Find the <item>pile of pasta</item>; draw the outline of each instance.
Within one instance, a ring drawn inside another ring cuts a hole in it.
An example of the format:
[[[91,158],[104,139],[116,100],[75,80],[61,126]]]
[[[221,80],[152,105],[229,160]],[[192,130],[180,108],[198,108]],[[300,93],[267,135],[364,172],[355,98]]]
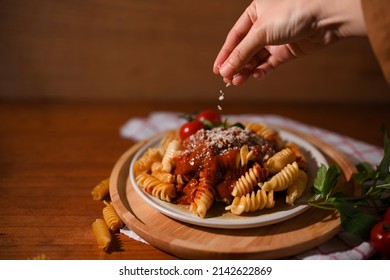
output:
[[[115,232],[124,225],[122,221],[117,214],[111,202],[103,199],[109,194],[109,178],[103,180],[92,189],[91,194],[93,200],[102,200],[105,206],[102,211],[102,218],[97,218],[92,224],[92,229],[95,235],[98,246],[106,252],[111,244],[112,238],[111,232]]]
[[[273,148],[271,152],[259,158],[253,146],[245,144],[232,147],[229,160],[235,164],[229,164],[229,168],[222,167],[220,161],[209,161],[214,156],[221,156],[215,154],[205,153],[198,162],[202,162],[194,172],[181,174],[176,165],[183,159],[184,150],[183,141],[179,139],[177,131],[173,130],[164,135],[159,145],[155,147],[150,147],[134,162],[133,169],[136,183],[151,195],[159,199],[170,203],[188,204],[190,210],[200,217],[205,218],[208,211],[215,201],[219,200],[226,204],[224,209],[238,215],[275,207],[275,192],[285,192],[285,204],[292,205],[304,193],[308,180],[306,159],[296,144],[282,140],[277,130],[272,129],[265,124],[255,123],[245,123],[242,128],[233,128],[244,130],[254,136],[256,141],[262,141]],[[221,200],[218,194],[221,185],[230,193]],[[231,178],[227,181],[219,181],[218,187],[215,182],[217,178]],[[179,198],[184,195],[189,197],[185,203]],[[221,174],[225,172],[231,175]],[[194,150],[198,149],[195,144]]]

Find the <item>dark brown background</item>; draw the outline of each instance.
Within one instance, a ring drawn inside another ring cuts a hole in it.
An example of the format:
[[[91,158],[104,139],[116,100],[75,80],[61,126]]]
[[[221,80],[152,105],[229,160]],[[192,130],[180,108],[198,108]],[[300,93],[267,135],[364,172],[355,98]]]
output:
[[[162,101],[185,100],[207,101],[216,99],[223,84],[220,78],[211,72],[213,61],[231,27],[251,1],[221,0],[206,1],[156,0],[111,0],[60,1],[42,0],[0,0],[0,95],[2,99],[89,100],[141,100],[150,99]],[[266,81],[251,81],[243,87],[227,90],[229,100],[266,101],[298,101],[377,102],[390,101],[389,89],[385,83],[367,39],[357,38],[338,43],[329,48],[283,66]]]
[[[250,1],[227,0],[197,1],[165,0],[34,0],[0,0],[0,259],[28,259],[44,253],[48,259],[171,259],[175,257],[151,246],[133,240],[117,232],[113,236],[113,242],[108,253],[98,248],[91,223],[102,216],[103,203],[92,200],[90,190],[101,181],[108,177],[119,157],[136,142],[120,137],[119,129],[128,119],[147,116],[154,111],[188,112],[218,104],[219,90],[224,88],[226,99],[222,101],[223,114],[275,114],[378,146],[383,145],[383,136],[380,131],[381,123],[390,129],[390,94],[367,40],[362,38],[346,40],[318,53],[284,65],[267,80],[260,82],[252,80],[242,87],[225,89],[221,79],[212,73],[212,63],[228,31]]]

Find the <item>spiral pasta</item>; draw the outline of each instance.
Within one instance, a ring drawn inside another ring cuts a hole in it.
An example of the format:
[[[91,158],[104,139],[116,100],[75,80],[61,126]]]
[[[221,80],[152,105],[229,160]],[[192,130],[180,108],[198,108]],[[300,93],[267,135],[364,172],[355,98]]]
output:
[[[295,161],[291,164],[287,164],[280,172],[273,176],[270,180],[265,182],[262,187],[263,190],[268,191],[282,191],[287,189],[289,185],[290,185],[294,182],[298,175],[299,169],[297,164]]]
[[[168,130],[160,142],[161,147],[165,150],[166,150],[169,143],[173,140],[178,139],[177,131],[175,130]]]
[[[105,201],[104,202],[106,205],[103,209],[102,211],[104,220],[106,223],[109,229],[114,232],[123,226],[123,222],[122,221],[117,214],[112,204]]]
[[[305,157],[302,152],[296,144],[292,142],[288,142],[285,147],[291,149],[295,157],[295,161],[297,161],[298,167],[303,170],[307,170],[307,162]]]
[[[306,188],[308,179],[307,173],[299,169],[298,174],[298,175],[294,182],[287,188],[286,193],[286,203],[290,205],[294,205],[295,200],[302,196]]]
[[[229,206],[225,207],[225,210],[230,210],[233,214],[237,215],[241,215],[243,213],[254,212],[258,210],[261,210],[265,208],[272,208],[275,204],[274,195],[273,191],[267,192],[263,190],[257,190],[257,192],[253,191],[249,193],[240,197],[235,197],[232,202]]]
[[[213,181],[213,174],[208,173],[203,170],[203,171],[200,172],[200,176],[199,183],[197,189],[194,200],[191,204],[190,207],[190,211],[195,212],[202,218],[206,216],[206,213],[213,203],[214,201],[215,193],[214,189],[212,185]]]
[[[95,235],[98,245],[98,247],[104,250],[105,251],[107,251],[111,242],[111,235],[106,223],[103,219],[96,219],[92,224],[92,229]]]
[[[146,173],[143,173],[136,177],[136,183],[144,187],[145,191],[158,198],[165,201],[170,202],[172,198],[176,197],[176,189],[173,183],[166,183],[162,181],[154,176]]]
[[[253,155],[253,151],[249,151],[249,149],[247,145],[243,145],[245,146],[242,146],[238,155],[237,156],[237,165],[236,163],[237,168],[245,168],[250,160],[251,160]]]
[[[171,173],[162,171],[160,170],[155,170],[157,171],[153,171],[151,174],[160,180],[165,183],[174,183],[175,181],[175,175]]]
[[[163,156],[162,151],[161,149],[157,148],[150,148],[134,163],[133,170],[136,177],[140,174],[148,171],[153,163],[155,162],[159,162],[161,161]]]
[[[103,180],[92,189],[91,193],[93,200],[102,200],[109,192],[109,178]]]
[[[277,131],[272,129],[268,126],[264,124],[254,123],[247,123],[244,127],[253,131],[259,136],[263,137],[267,140],[275,142],[278,146],[279,148],[283,146],[284,146],[284,144]]]
[[[258,163],[255,163],[252,168],[250,168],[247,172],[238,179],[234,186],[231,194],[235,197],[239,197],[246,194],[251,192],[256,185],[263,180],[268,177],[268,171],[266,168],[262,168]]]
[[[162,159],[162,171],[168,172],[172,172],[171,171],[174,165],[174,160],[175,154],[179,149],[180,145],[180,141],[176,139],[173,139],[167,146],[165,153]]]
[[[275,154],[270,158],[269,158],[265,164],[265,167],[268,168],[269,173],[274,174],[280,172],[286,165],[295,161],[296,157],[294,153],[291,149],[287,147],[281,150]]]
[[[201,129],[189,137],[182,139],[178,139],[178,131],[169,131],[162,139],[158,148],[149,148],[134,164],[134,172],[136,184],[144,189],[144,191],[159,199],[172,203],[185,205],[195,214],[202,218],[206,217],[214,202],[227,204],[226,209],[237,215],[274,207],[275,203],[274,196],[275,192],[286,191],[280,195],[286,195],[286,204],[292,204],[301,195],[307,183],[307,176],[305,166],[305,158],[295,143],[283,141],[278,132],[263,124],[249,123],[243,128],[239,126],[230,126],[225,122],[221,127]]]

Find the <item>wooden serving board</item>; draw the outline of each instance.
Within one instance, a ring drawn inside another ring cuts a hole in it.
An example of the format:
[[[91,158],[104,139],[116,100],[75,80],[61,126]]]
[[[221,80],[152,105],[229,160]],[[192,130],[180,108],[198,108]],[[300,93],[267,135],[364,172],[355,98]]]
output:
[[[313,207],[292,219],[272,225],[247,229],[226,229],[210,228],[188,224],[170,218],[162,214],[146,203],[134,190],[129,179],[129,168],[131,160],[138,149],[159,134],[151,138],[140,142],[133,146],[122,155],[116,163],[112,171],[110,179],[110,194],[112,202],[117,212],[126,225],[141,237],[155,247],[179,257],[187,259],[275,259],[288,257],[313,248],[325,242],[338,233],[341,228],[340,220],[337,212],[325,211]],[[356,171],[354,166],[345,156],[335,149],[317,138],[307,136],[296,132],[291,132],[312,144],[324,154],[330,164],[337,162],[344,174],[344,178],[339,183],[339,187],[348,192],[355,192],[355,187],[350,181],[351,175]]]

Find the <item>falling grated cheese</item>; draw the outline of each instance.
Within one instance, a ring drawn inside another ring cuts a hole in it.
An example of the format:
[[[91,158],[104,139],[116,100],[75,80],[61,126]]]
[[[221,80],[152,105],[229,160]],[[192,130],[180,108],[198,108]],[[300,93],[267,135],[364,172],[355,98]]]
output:
[[[221,95],[220,94],[219,100],[223,100],[224,98],[224,93],[221,89],[220,91]]]
[[[219,99],[220,101],[224,100],[224,92],[221,90],[219,91],[221,95],[220,94]],[[222,111],[220,110],[222,110],[222,106],[218,105],[217,106],[218,110]],[[226,87],[228,87],[232,85],[229,81],[227,84],[226,82]]]

